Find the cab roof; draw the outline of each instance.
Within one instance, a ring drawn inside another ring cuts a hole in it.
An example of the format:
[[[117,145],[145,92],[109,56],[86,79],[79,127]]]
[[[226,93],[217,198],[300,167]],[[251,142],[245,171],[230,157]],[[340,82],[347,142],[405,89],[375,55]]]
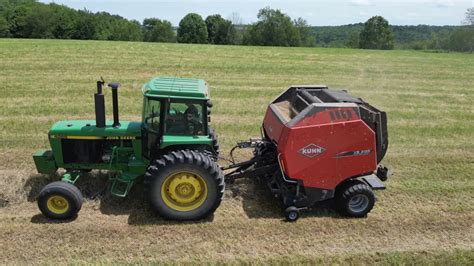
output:
[[[171,98],[190,99],[194,99],[209,100],[209,90],[207,84],[204,80],[200,79],[187,78],[169,77],[155,77],[145,84],[142,88],[142,92],[145,96],[152,97]]]

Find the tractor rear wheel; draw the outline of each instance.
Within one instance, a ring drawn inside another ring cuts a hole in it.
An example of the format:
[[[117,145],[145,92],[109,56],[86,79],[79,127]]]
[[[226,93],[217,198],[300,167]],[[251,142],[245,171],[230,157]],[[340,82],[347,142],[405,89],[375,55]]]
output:
[[[367,215],[372,209],[375,203],[375,196],[373,191],[370,186],[364,183],[360,182],[352,182],[341,188],[341,190],[336,199],[337,200],[338,208],[342,215],[353,217],[363,217]]]
[[[83,198],[81,193],[77,187],[72,184],[62,181],[57,181],[49,184],[44,187],[40,192],[37,200],[38,206],[41,212],[47,217],[53,219],[71,219],[75,217],[80,210],[82,206]]]
[[[218,140],[218,136],[214,129],[210,127],[209,128],[209,137],[211,138],[212,142],[212,146],[214,150],[214,155],[218,158],[220,151],[220,145]]]
[[[220,204],[223,196],[224,188],[224,177],[222,172],[218,165],[208,156],[197,151],[185,150],[179,150],[171,152],[152,162],[146,172],[144,182],[149,194],[149,198],[152,206],[163,218],[175,220],[196,220],[204,218],[213,213]]]

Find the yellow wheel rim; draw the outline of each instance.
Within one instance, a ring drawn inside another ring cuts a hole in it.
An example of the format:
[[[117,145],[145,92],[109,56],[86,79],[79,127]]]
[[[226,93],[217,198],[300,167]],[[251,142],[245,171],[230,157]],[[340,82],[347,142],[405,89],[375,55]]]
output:
[[[207,197],[207,186],[203,178],[197,174],[189,172],[180,172],[171,175],[166,178],[162,186],[161,191],[163,201],[168,207],[177,211],[190,211],[199,208],[203,204]]]
[[[62,196],[56,195],[55,196],[51,196],[47,201],[47,207],[50,212],[57,214],[63,214],[67,212],[69,208],[69,203],[67,199]]]

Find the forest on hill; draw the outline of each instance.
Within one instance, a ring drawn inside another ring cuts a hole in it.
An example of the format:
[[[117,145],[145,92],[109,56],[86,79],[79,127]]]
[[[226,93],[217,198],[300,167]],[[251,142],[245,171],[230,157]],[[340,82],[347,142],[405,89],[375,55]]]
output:
[[[404,26],[392,25],[391,28],[394,34],[395,47],[401,49],[442,49],[443,41],[446,42],[455,31],[463,27],[464,26],[436,26],[428,25]],[[364,28],[364,23],[359,23],[355,24],[338,26],[315,26],[311,27],[311,34],[315,36],[316,46],[325,47],[354,47],[356,40],[357,42],[360,31]]]
[[[474,51],[474,7],[467,10],[464,25],[454,26],[435,26],[427,25],[405,26],[391,25],[382,17],[376,16],[363,23],[338,26],[310,26],[304,18],[292,18],[280,10],[267,7],[260,10],[257,15],[257,22],[249,25],[241,25],[241,19],[225,19],[220,14],[211,15],[204,19],[199,14],[191,13],[182,18],[178,26],[174,26],[168,21],[157,18],[146,18],[141,22],[105,12],[91,12],[87,10],[76,10],[63,5],[41,3],[36,0],[0,0],[0,38],[73,39],[94,40],[131,41],[201,43],[232,45],[280,46],[326,47],[380,49],[412,49],[449,50],[469,52]],[[383,36],[379,36],[381,31]]]

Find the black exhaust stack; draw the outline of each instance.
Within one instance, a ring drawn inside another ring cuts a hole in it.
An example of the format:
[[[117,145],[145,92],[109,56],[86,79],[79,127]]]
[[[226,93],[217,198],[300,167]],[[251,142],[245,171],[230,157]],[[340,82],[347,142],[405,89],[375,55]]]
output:
[[[102,86],[104,85],[104,81],[97,81],[97,93],[94,94],[95,104],[96,123],[96,127],[100,128],[104,128],[105,126],[105,119],[106,121],[105,114],[105,109],[104,96],[102,92]]]
[[[114,118],[113,127],[116,127],[114,128],[120,127],[119,119],[118,104],[118,89],[120,86],[120,84],[118,83],[109,83],[108,85],[112,90],[112,95],[113,113],[113,120]]]

